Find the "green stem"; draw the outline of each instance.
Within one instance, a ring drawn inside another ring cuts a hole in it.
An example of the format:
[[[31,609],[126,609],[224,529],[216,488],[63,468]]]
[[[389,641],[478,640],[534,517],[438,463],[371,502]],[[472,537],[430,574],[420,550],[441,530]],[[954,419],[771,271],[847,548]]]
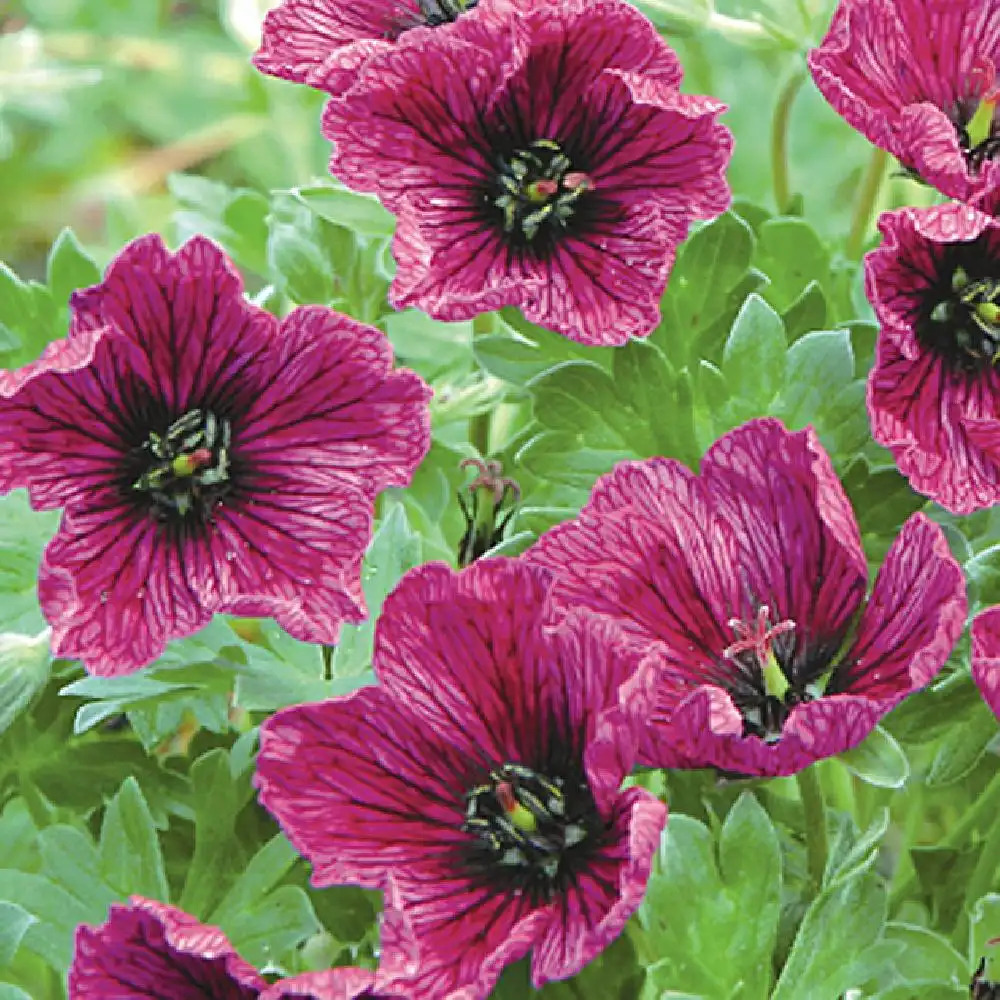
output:
[[[949,831],[947,835],[935,846],[939,848],[957,849],[967,838],[977,825],[982,816],[989,816],[991,825],[1000,806],[1000,770],[961,818]],[[897,905],[910,895],[917,882],[915,873],[899,883],[892,891],[890,898],[890,907]]]
[[[845,252],[849,259],[856,260],[860,259],[888,162],[888,152],[875,147],[862,179],[853,210],[850,230],[846,241]]]
[[[796,778],[804,813],[808,872],[812,886],[813,894],[818,893],[822,885],[827,859],[827,831],[825,807],[821,788],[815,765],[798,772]]]
[[[477,413],[469,419],[469,439],[473,447],[484,459],[489,455],[492,412]],[[472,321],[472,329],[473,339],[493,333],[495,328],[493,315],[489,313],[476,315]]]
[[[771,144],[772,179],[774,196],[778,213],[783,214],[789,209],[791,198],[788,161],[788,139],[790,115],[796,97],[807,76],[806,70],[802,67],[797,67],[779,92],[772,119]]]

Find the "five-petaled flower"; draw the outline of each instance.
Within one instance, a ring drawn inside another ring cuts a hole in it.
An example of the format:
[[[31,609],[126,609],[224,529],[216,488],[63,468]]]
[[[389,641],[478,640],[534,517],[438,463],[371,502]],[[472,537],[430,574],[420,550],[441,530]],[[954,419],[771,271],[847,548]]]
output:
[[[110,1000],[114,998],[138,1000],[260,1000],[360,1000],[374,997],[375,973],[363,969],[345,968],[309,973],[270,985],[254,967],[241,958],[220,928],[202,924],[193,916],[172,906],[134,895],[127,904],[112,904],[107,921],[98,927],[82,925],[76,931],[74,955],[68,978],[68,1000]]]
[[[285,0],[267,12],[263,25],[261,45],[253,59],[255,67],[265,73],[288,81],[312,85],[336,95],[354,81],[358,67],[374,54],[392,46],[405,33],[440,28],[473,11],[477,6],[477,0],[356,0],[348,4],[335,0]],[[484,0],[485,3],[501,3],[505,0]]]
[[[534,984],[572,976],[617,936],[643,896],[666,815],[665,806],[641,788],[619,789],[635,761],[637,743],[652,694],[654,663],[623,643],[611,623],[570,619],[554,633],[544,627],[550,573],[509,559],[480,561],[459,574],[438,563],[408,573],[387,600],[376,630],[375,672],[381,684],[342,698],[284,709],[263,724],[256,780],[262,801],[313,867],[313,884],[351,883],[379,889],[390,876],[398,889],[399,908],[419,947],[419,973],[399,984],[406,996],[485,998],[505,965],[531,951]]]
[[[508,305],[520,306],[526,317],[582,343],[612,345],[649,333],[659,320],[659,302],[677,249],[693,219],[714,217],[731,201],[724,174],[731,150],[731,134],[715,121],[724,106],[712,99],[680,94],[681,68],[674,53],[644,17],[622,0],[565,0],[556,6],[511,0],[503,6],[480,6],[442,32],[408,35],[364,64],[349,92],[328,102],[323,131],[335,144],[330,169],[352,187],[377,194],[397,215],[394,251],[398,267],[389,298],[396,307],[417,306],[440,320],[459,320]]]
[[[905,168],[948,195],[969,202],[1000,185],[1000,85],[1000,9],[995,0],[840,0],[824,42],[809,54],[809,66],[817,86],[838,113],[876,145],[891,152]]]
[[[908,208],[882,215],[878,223],[885,242],[865,257],[867,293],[880,322],[875,365],[869,376],[868,402],[873,438],[891,449],[902,473],[908,477],[912,487],[955,513],[965,514],[1000,502],[1000,303],[1000,221],[969,206],[953,203],[928,209]]]
[[[558,573],[551,600],[557,609],[588,610],[613,619],[646,648],[661,655],[657,700],[641,757],[652,766],[706,767],[755,776],[788,774],[858,744],[886,711],[929,680],[944,662],[963,627],[966,608],[964,579],[940,528],[920,513],[910,517],[890,550],[866,602],[867,566],[853,512],[813,429],[790,433],[776,420],[762,418],[728,433],[706,453],[698,476],[676,461],[663,459],[624,463],[600,480],[577,519],[548,531],[523,557]]]
[[[155,659],[169,639],[197,631],[217,612],[275,617],[290,633],[306,641],[335,643],[341,621],[360,621],[367,615],[360,584],[360,560],[370,535],[374,497],[383,487],[405,485],[429,446],[428,388],[414,373],[391,370],[391,351],[382,333],[321,307],[300,307],[281,321],[244,300],[240,280],[218,247],[197,237],[171,255],[156,235],[131,243],[111,265],[102,284],[73,294],[70,336],[49,346],[40,360],[14,372],[0,373],[0,490],[27,487],[35,508],[66,507],[59,530],[43,554],[38,591],[56,655],[81,658],[89,671],[103,676],[131,671]]]

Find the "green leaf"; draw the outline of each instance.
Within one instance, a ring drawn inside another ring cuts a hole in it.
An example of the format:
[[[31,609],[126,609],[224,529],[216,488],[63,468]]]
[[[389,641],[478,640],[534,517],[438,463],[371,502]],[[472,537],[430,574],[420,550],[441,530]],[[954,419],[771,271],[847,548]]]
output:
[[[896,740],[881,726],[876,726],[865,740],[859,745],[839,755],[839,759],[853,773],[869,784],[883,788],[900,788],[904,786],[909,776],[910,769],[906,755]]]
[[[969,583],[970,593],[981,607],[1000,603],[1000,543],[985,548],[965,563],[964,569]]]
[[[842,813],[833,813],[830,818],[832,829],[823,886],[829,889],[846,880],[850,880],[872,869],[877,858],[879,845],[888,828],[889,822],[889,813],[887,809],[880,809],[868,827],[860,836],[856,826],[849,815]]]
[[[66,329],[60,327],[60,312],[48,288],[36,282],[23,282],[11,269],[0,263],[0,365],[13,369],[38,358],[46,345],[64,334]]]
[[[0,983],[0,1000],[33,1000],[30,996],[18,987],[7,983]]]
[[[733,294],[745,280],[750,267],[755,241],[751,227],[742,219],[730,211],[695,231],[681,247],[661,303],[662,321],[649,337],[675,364],[691,357],[713,357],[711,345],[705,343],[705,335],[719,320],[726,320],[726,330],[746,296],[758,284],[757,280],[735,302]]]
[[[784,326],[779,315],[757,294],[751,294],[744,303],[732,327],[723,352],[722,372],[746,416],[751,416],[766,412],[771,401],[785,381],[786,352],[787,348]]]
[[[963,719],[961,725],[953,725],[937,745],[935,753],[925,779],[929,786],[945,786],[957,782],[972,770],[985,754],[990,742],[997,736],[997,721],[991,710],[984,702],[980,701],[972,707]]]
[[[472,358],[472,321],[449,323],[437,321],[416,309],[408,310],[390,313],[383,318],[384,327],[399,361],[415,369],[426,378],[432,378],[444,372],[460,375],[470,370]]]
[[[934,984],[946,985],[969,979],[969,971],[965,960],[946,939],[928,928],[911,924],[890,922],[886,926],[885,940],[901,942],[903,950],[896,964],[897,976],[910,987],[911,993],[890,990],[879,994],[880,1000],[885,1000],[889,997],[898,996],[899,1000],[910,1000],[915,986],[925,987]],[[918,990],[921,1000],[927,995],[923,990]],[[967,984],[963,995],[968,996]]]
[[[233,945],[246,960],[257,966],[264,966],[289,952],[321,929],[309,899],[304,890],[298,886],[284,885],[242,910],[232,913],[223,926]]]
[[[0,633],[0,733],[4,732],[46,684],[49,678],[51,669],[51,657],[49,649],[50,630],[46,629],[34,637],[8,632]]]
[[[97,284],[101,279],[101,272],[92,258],[80,244],[72,229],[65,227],[53,243],[48,257],[47,266],[48,285],[56,304],[67,303],[70,295],[75,290]]]
[[[203,629],[191,636],[173,641],[155,662],[137,673],[121,677],[85,677],[62,688],[61,695],[94,699],[79,709],[74,724],[75,733],[85,732],[111,716],[127,711],[134,730],[147,750],[175,732],[186,716],[195,720],[199,726],[221,733],[229,731],[228,700],[235,681],[235,673],[246,661],[245,651],[223,617],[216,617]]]
[[[276,285],[298,304],[313,303],[327,305],[335,295],[334,272],[329,257],[325,254],[321,245],[317,222],[311,210],[290,196],[278,196],[268,220],[269,232],[267,247],[269,271]]]
[[[782,312],[782,318],[789,341],[793,341],[808,332],[823,329],[826,325],[829,313],[826,297],[819,283],[814,280],[808,283],[798,297]]]
[[[616,449],[636,457],[655,454],[656,446],[650,428],[633,409],[624,389],[599,365],[584,361],[569,361],[558,364],[531,381],[527,386],[532,394],[535,417],[543,426],[559,432],[577,434],[579,445],[603,449]]]
[[[615,351],[611,374],[620,397],[625,398],[649,433],[651,449],[646,455],[662,455],[680,458],[690,464],[696,464],[700,454],[697,444],[692,411],[693,397],[690,378],[686,372],[678,374],[660,349],[648,341],[634,340]]]
[[[225,926],[243,910],[257,905],[288,873],[299,859],[299,855],[282,833],[278,833],[263,845],[249,862],[210,915],[213,922]]]
[[[854,379],[854,358],[849,332],[845,330],[825,330],[807,333],[788,348],[786,382],[780,401],[780,413],[792,426],[801,427],[815,420],[816,416],[826,411],[834,395]]]
[[[830,269],[830,255],[812,226],[800,218],[779,217],[767,221],[760,227],[754,263],[768,276],[770,282],[763,294],[779,313],[789,310],[817,276],[827,276]]]
[[[195,847],[179,902],[181,908],[195,914],[203,914],[211,911],[223,894],[223,888],[241,867],[241,854],[235,833],[237,815],[253,794],[246,775],[232,775],[229,755],[219,748],[208,752],[197,759],[191,767],[192,799],[195,816]]]
[[[573,432],[544,432],[530,439],[516,456],[516,463],[522,465],[532,474],[551,483],[568,485],[576,489],[579,502],[574,505],[579,508],[585,500],[597,478],[610,470],[617,462],[638,457],[632,450],[624,447],[597,448],[590,445],[581,446],[578,435]],[[522,510],[520,521],[524,520],[526,512]]]
[[[183,241],[196,234],[206,235],[219,243],[240,267],[264,275],[268,270],[266,245],[268,237],[267,217],[270,210],[269,200],[258,192],[245,188],[231,188],[217,181],[190,174],[171,174],[167,180],[169,191],[183,207],[175,213],[173,219],[179,240]]]
[[[767,998],[771,980],[769,957],[776,939],[781,896],[781,862],[777,835],[764,809],[746,792],[731,809],[720,833],[717,863],[711,833],[700,822],[683,815],[671,815],[660,852],[658,871],[652,876],[639,919],[646,932],[649,954],[656,960],[651,969],[656,984],[673,990],[723,1000],[750,1000]],[[719,961],[719,942],[725,942],[725,962]]]
[[[345,227],[362,236],[384,237],[393,235],[395,228],[395,219],[374,196],[353,191],[335,183],[320,184],[292,189],[291,194],[313,212],[336,225]]]
[[[107,805],[102,825],[99,848],[101,871],[106,880],[123,895],[136,894],[159,900],[167,900],[169,893],[157,831],[142,791],[134,778],[130,777],[124,781],[119,792]]]
[[[0,901],[0,967],[8,964],[12,961],[25,934],[31,925],[38,921],[29,911],[14,903]]]
[[[37,599],[37,573],[43,548],[55,532],[59,518],[59,511],[34,512],[30,509],[25,491],[17,490],[0,499],[0,631],[34,633],[46,626]]]
[[[801,923],[771,1000],[801,1000],[805,997],[837,998],[847,990],[863,983],[901,952],[903,946],[899,941],[882,941],[886,909],[886,889],[877,877],[863,869],[828,885],[810,905]]]
[[[332,669],[336,677],[356,676],[369,669],[371,664],[375,624],[385,599],[404,574],[422,561],[421,540],[409,525],[405,510],[401,504],[392,504],[379,526],[366,553],[362,569],[362,584],[369,613],[366,621],[358,626],[344,625],[340,640],[333,652]]]

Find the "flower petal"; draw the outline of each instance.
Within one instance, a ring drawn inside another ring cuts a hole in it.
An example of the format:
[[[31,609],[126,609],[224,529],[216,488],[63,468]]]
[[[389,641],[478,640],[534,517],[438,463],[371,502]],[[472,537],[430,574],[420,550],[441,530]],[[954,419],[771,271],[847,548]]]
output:
[[[199,923],[194,917],[166,904],[134,896],[128,905],[112,904],[107,922],[96,928],[81,924],[76,933],[74,956],[68,979],[69,1000],[109,1000],[112,996],[154,1000],[167,996],[174,1000],[255,1000],[267,984],[254,968],[240,958],[220,929]]]
[[[967,605],[963,571],[951,554],[942,529],[919,512],[907,520],[886,556],[858,627],[857,635],[845,657],[846,668],[838,669],[838,688],[882,703],[885,711],[911,692],[925,686],[942,667],[964,627]]]
[[[972,676],[983,697],[994,713],[1000,719],[1000,607],[994,606],[979,613],[973,620],[971,626],[971,670]]]
[[[439,872],[470,838],[461,831],[465,807],[464,794],[474,782],[466,777],[482,753],[471,743],[460,748],[440,738],[381,688],[365,688],[348,697],[313,705],[301,705],[282,710],[263,723],[255,781],[263,804],[278,820],[294,845],[313,865],[313,883],[320,886],[346,882],[380,889],[387,872]]]

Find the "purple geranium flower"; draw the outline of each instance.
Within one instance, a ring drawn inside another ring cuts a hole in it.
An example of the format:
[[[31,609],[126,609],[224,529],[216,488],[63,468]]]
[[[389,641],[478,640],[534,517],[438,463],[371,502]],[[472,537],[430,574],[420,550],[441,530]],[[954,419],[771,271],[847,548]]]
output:
[[[348,4],[335,0],[285,0],[265,15],[261,45],[253,59],[254,65],[263,72],[285,80],[312,85],[336,94],[353,81],[355,72],[347,66],[357,67],[374,54],[388,48],[406,32],[444,26],[476,8],[478,0],[356,0]],[[484,0],[485,4],[504,1]]]
[[[50,345],[40,360],[13,373],[0,373],[0,490],[28,487],[35,508],[66,507],[59,531],[45,551],[39,573],[39,595],[56,655],[81,658],[89,671],[106,676],[127,672],[154,660],[168,640],[202,628],[216,611],[275,617],[292,635],[307,641],[335,643],[341,620],[360,621],[367,615],[359,581],[361,556],[369,538],[374,494],[389,485],[405,485],[428,447],[428,388],[414,373],[391,371],[391,350],[381,332],[319,307],[299,308],[280,321],[243,300],[241,282],[218,247],[198,237],[171,255],[156,235],[131,243],[111,265],[103,283],[73,295],[70,337]]]
[[[460,574],[438,563],[410,572],[389,597],[377,626],[374,668],[381,684],[342,698],[284,709],[263,724],[256,782],[263,802],[314,868],[314,885],[349,883],[379,889],[390,877],[398,890],[398,903],[386,898],[386,914],[398,909],[419,946],[419,972],[396,983],[408,997],[477,999],[487,995],[505,965],[531,951],[534,984],[574,975],[617,936],[641,900],[666,816],[665,806],[641,788],[619,789],[631,768],[652,691],[653,663],[619,642],[620,634],[608,623],[571,619],[555,634],[543,628],[549,573],[508,559],[478,562]],[[383,948],[383,965],[392,958],[389,944]]]
[[[77,929],[73,962],[69,972],[68,989],[70,1000],[107,1000],[169,997],[173,1000],[256,1000],[268,984],[251,965],[241,959],[220,929],[202,924],[187,913],[165,904],[134,896],[129,905],[112,904],[107,922],[97,928],[83,925]]]
[[[1000,373],[995,366],[1000,357],[1000,221],[968,206],[953,203],[928,209],[909,208],[882,215],[878,225],[886,240],[865,257],[867,292],[881,323],[875,366],[869,375],[868,398],[873,437],[891,449],[901,470],[914,488],[955,513],[964,514],[1000,502]]]
[[[68,978],[69,1000],[289,1000],[376,1000],[384,994],[374,993],[376,974],[368,970],[343,968],[305,974],[270,985],[235,950],[219,928],[202,924],[192,916],[172,906],[134,895],[127,904],[112,904],[107,921],[98,927],[82,925],[76,931],[74,955]]]
[[[714,120],[725,107],[712,99],[679,94],[681,69],[674,53],[645,18],[622,0],[565,0],[556,6],[516,0],[503,9],[481,6],[443,32],[404,35],[397,44],[367,62],[348,94],[327,104],[324,133],[336,143],[330,169],[356,189],[376,193],[398,216],[394,250],[398,266],[390,297],[395,307],[417,306],[443,321],[465,319],[483,311],[517,304],[528,318],[583,343],[611,345],[648,334],[659,320],[659,303],[678,245],[693,219],[712,217],[726,209],[731,197],[723,174],[731,152],[731,134]]]
[[[657,703],[642,755],[653,766],[713,767],[744,774],[785,775],[860,743],[882,715],[913,690],[926,684],[942,665],[963,627],[966,603],[962,571],[949,552],[942,530],[919,513],[909,519],[894,543],[866,602],[867,567],[852,509],[812,428],[792,434],[774,419],[754,420],[722,437],[706,454],[698,476],[676,461],[663,459],[623,463],[599,481],[578,519],[548,531],[524,557],[559,573],[551,598],[557,609],[586,609],[614,619],[635,639],[662,657]]]
[[[987,703],[997,717],[1000,718],[1000,606],[993,606],[979,613],[973,620],[971,626],[971,672],[974,680]]]
[[[1000,117],[997,75],[1000,64],[1000,9],[995,0],[934,1],[930,0],[841,0],[822,45],[809,54],[809,64],[815,83],[834,109],[873,143],[893,154],[902,165],[947,195],[969,201],[1000,185]]]

